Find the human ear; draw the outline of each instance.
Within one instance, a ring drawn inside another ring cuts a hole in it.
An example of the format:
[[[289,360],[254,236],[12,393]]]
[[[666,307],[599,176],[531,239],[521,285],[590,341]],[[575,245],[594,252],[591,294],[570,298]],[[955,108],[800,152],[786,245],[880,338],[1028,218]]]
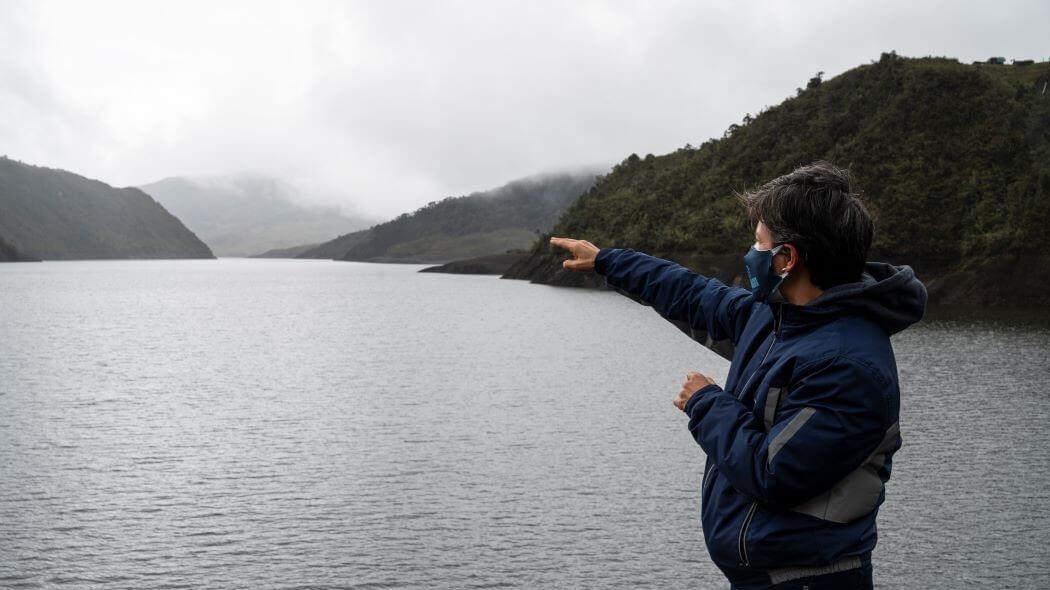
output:
[[[779,253],[785,255],[786,259],[780,273],[784,273],[789,272],[794,269],[798,261],[798,251],[792,244],[784,244]]]

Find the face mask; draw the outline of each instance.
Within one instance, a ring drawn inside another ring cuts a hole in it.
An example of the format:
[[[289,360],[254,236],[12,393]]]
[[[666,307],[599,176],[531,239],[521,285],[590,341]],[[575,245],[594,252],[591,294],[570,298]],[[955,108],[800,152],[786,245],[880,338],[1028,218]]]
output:
[[[767,250],[758,250],[753,245],[744,257],[744,262],[753,295],[756,300],[764,302],[768,300],[770,296],[777,288],[783,279],[788,275],[786,271],[780,274],[774,272],[772,266],[772,259],[781,249],[783,245]]]

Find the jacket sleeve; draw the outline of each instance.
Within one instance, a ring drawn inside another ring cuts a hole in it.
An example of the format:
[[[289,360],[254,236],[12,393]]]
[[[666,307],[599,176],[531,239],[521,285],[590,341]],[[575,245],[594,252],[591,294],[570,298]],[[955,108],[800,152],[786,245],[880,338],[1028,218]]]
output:
[[[709,386],[697,392],[686,405],[691,433],[718,469],[739,492],[765,503],[792,507],[827,490],[866,461],[879,445],[887,431],[889,414],[886,391],[888,381],[867,365],[845,357],[833,357],[812,362],[797,369],[795,382],[788,387],[769,433],[751,409],[716,386]]]
[[[713,340],[730,340],[735,346],[755,303],[749,290],[730,287],[717,280],[707,278],[673,262],[628,249],[602,248],[595,259],[595,271],[605,277],[606,283],[617,291],[651,306],[665,319],[686,323],[696,330],[707,330]]]

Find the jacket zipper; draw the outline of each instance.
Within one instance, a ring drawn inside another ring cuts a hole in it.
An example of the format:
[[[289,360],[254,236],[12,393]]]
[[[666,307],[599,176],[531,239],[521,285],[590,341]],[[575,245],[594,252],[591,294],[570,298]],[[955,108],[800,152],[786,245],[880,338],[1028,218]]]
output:
[[[742,566],[748,567],[750,564],[746,548],[746,536],[750,525],[757,509],[758,501],[753,501],[743,522],[738,537],[738,552]],[[743,398],[751,381],[758,372],[761,366],[767,358],[776,341],[782,317],[783,304],[778,306],[778,317],[774,318],[773,337],[770,344],[762,358],[759,365],[749,378],[742,389],[739,399]]]
[[[712,462],[711,466],[706,469],[702,482],[701,495],[701,499],[706,492],[708,484],[711,478],[711,474],[715,468],[714,464]]]
[[[759,364],[741,388],[739,397],[737,398],[742,400],[747,391],[747,389],[753,379],[759,371],[762,365],[767,358],[776,341],[782,317],[782,305],[778,307],[778,317],[774,319],[774,326],[772,332],[772,339],[763,356]]]
[[[744,384],[744,385],[741,389],[741,393],[737,398],[742,399],[751,381],[757,373],[761,365],[766,359],[776,340],[776,332],[774,329],[773,338],[762,359],[756,369]],[[702,496],[707,484],[711,473],[715,468],[713,463],[711,467],[706,469],[702,482]]]
[[[746,549],[746,537],[747,531],[757,509],[757,502],[753,502],[750,507],[742,525],[738,538],[738,551],[742,565],[746,567],[750,565]]]

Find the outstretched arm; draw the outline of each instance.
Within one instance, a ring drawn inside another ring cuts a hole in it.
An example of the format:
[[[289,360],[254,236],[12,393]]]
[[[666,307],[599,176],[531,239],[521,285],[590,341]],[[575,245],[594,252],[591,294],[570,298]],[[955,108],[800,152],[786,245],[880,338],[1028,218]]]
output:
[[[710,279],[672,262],[628,249],[599,248],[587,241],[556,237],[550,240],[552,246],[567,250],[575,257],[563,262],[563,268],[582,272],[595,271],[604,276],[608,285],[620,292],[653,307],[660,315],[673,322],[683,322],[697,330],[706,330],[713,340],[730,340],[735,344],[745,325],[755,303],[749,291],[730,287],[715,279]]]

